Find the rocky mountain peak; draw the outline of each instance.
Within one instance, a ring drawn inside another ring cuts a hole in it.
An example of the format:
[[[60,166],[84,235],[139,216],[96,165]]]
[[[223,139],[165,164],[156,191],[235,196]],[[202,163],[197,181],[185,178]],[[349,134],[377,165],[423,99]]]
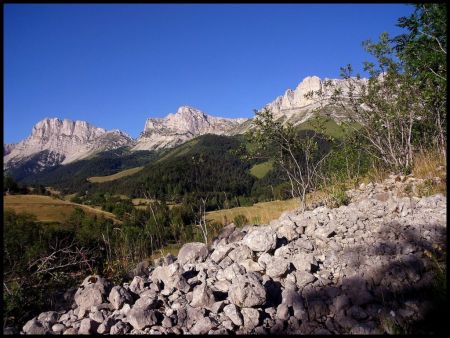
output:
[[[175,115],[181,116],[184,117],[190,117],[197,116],[205,118],[208,116],[203,112],[195,108],[188,106],[180,106],[177,111]]]
[[[45,118],[34,125],[30,136],[20,142],[13,147],[4,148],[4,168],[13,167],[30,157],[47,150],[47,157],[58,160],[52,161],[51,165],[55,165],[61,163],[66,164],[93,154],[103,150],[110,150],[119,147],[133,144],[133,140],[128,135],[117,130],[111,131],[107,131],[103,128],[99,128],[85,121],[74,121],[69,119],[49,118]],[[39,167],[46,168],[45,163]]]
[[[74,136],[84,140],[89,140],[106,133],[106,130],[102,128],[98,128],[85,121],[74,121],[67,119],[62,120],[58,118],[45,118],[33,126],[32,133],[30,137],[39,142],[45,142],[46,139],[56,136],[66,136],[70,137]]]
[[[322,79],[317,76],[307,76],[298,84],[295,90],[289,89],[282,96],[278,96],[275,100],[271,102],[264,107],[270,110],[275,118],[284,118],[286,121],[289,120],[295,124],[299,124],[304,122],[312,116],[314,109],[319,107],[319,104],[315,98],[304,97],[305,95],[312,91],[322,90],[325,99],[329,99],[331,96],[334,88],[340,88],[344,94],[348,92],[349,80],[339,79]],[[361,79],[356,82],[362,84],[368,81],[366,79]],[[324,86],[327,81],[331,81],[332,85],[331,87]],[[336,115],[334,118],[339,120],[340,116]],[[322,102],[322,104],[327,104],[327,102]]]
[[[7,155],[15,148],[16,144],[4,144],[3,152],[3,156],[6,156]]]
[[[198,109],[188,106],[182,106],[174,113],[170,113],[164,118],[151,118],[147,119],[143,132],[133,150],[147,150],[172,147],[187,141],[197,136],[203,135],[208,133],[222,135],[228,135],[232,134],[235,128],[248,119],[231,119],[212,116],[205,113]]]

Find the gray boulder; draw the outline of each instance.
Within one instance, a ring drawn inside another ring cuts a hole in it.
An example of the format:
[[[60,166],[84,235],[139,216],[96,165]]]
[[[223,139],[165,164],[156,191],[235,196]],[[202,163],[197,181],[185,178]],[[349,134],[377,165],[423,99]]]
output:
[[[45,312],[41,313],[38,317],[38,320],[43,323],[45,323],[49,326],[53,326],[52,325],[57,322],[58,317],[58,313],[54,311],[47,311],[49,312]]]
[[[221,262],[234,247],[234,245],[233,245],[227,244],[229,245],[221,245],[217,247],[211,255],[210,257],[213,262],[217,263],[217,264]]]
[[[119,321],[111,327],[110,332],[111,335],[124,334],[129,332],[130,330],[130,329],[129,325],[121,321]]]
[[[76,292],[74,297],[75,303],[80,307],[79,316],[83,316],[84,311],[89,310],[93,306],[100,305],[109,293],[111,286],[110,282],[103,278],[97,275],[91,275],[86,278]]]
[[[296,270],[301,271],[312,272],[314,268],[318,266],[317,262],[314,257],[313,254],[305,253],[299,253],[292,257],[292,263],[296,269]]]
[[[60,333],[64,331],[66,328],[67,327],[63,324],[54,324],[52,327],[52,331],[56,333]]]
[[[197,242],[189,243],[182,246],[178,254],[178,261],[180,265],[184,265],[190,263],[203,262],[208,255],[208,250],[207,246],[203,243]]]
[[[276,248],[276,234],[272,228],[266,226],[264,227],[259,227],[255,229],[246,235],[243,239],[243,243],[249,247],[252,250],[256,252],[266,252]]]
[[[233,279],[230,287],[229,294],[229,298],[232,303],[240,307],[252,307],[264,304],[266,301],[266,291],[260,280],[260,279],[256,273],[248,273],[245,275],[240,275]]]
[[[193,334],[207,334],[214,326],[215,328],[215,323],[208,317],[204,317],[202,318],[194,324],[190,331]]]
[[[188,292],[190,287],[186,280],[182,275],[183,271],[181,267],[179,262],[178,262],[165,266],[160,266],[156,268],[153,272],[151,276],[151,280],[155,283],[162,282],[164,285],[164,289],[169,291],[169,293],[176,289],[180,290],[184,292]]]
[[[190,303],[191,306],[197,308],[201,307],[202,308],[211,309],[215,302],[214,296],[212,290],[208,287],[206,283],[202,283],[201,285],[196,286],[193,292],[192,300]]]
[[[85,335],[89,334],[93,334],[96,332],[99,325],[98,323],[94,321],[89,318],[86,318],[81,321],[80,326],[78,330],[78,334],[82,334]]]
[[[108,299],[113,306],[116,310],[121,308],[125,303],[132,304],[133,300],[133,299],[130,293],[124,288],[120,286],[114,286],[111,290]]]
[[[248,246],[244,245],[239,245],[228,254],[228,257],[232,259],[234,262],[239,263],[247,259],[253,259],[253,252]]]
[[[281,303],[277,308],[276,315],[277,319],[283,320],[288,320],[289,316],[289,310],[288,306],[284,303]]]
[[[155,312],[156,311],[152,309],[148,309],[141,307],[133,307],[128,313],[127,318],[128,322],[136,329],[141,330],[149,326],[155,325],[157,322],[157,318]]]
[[[296,231],[296,227],[292,224],[285,224],[283,225],[277,229],[276,233],[278,238],[286,238],[289,242],[298,238],[299,236],[298,232]]]
[[[266,265],[266,274],[272,278],[279,277],[285,274],[287,271],[289,267],[290,263],[289,261],[281,257],[273,257]]]
[[[239,326],[243,325],[243,319],[241,314],[238,308],[233,304],[228,304],[230,305],[225,306],[223,310],[223,311],[228,318],[236,325]]]
[[[129,290],[132,292],[136,294],[140,294],[143,290],[144,292],[144,285],[145,281],[144,278],[143,278],[139,276],[135,276],[129,286]]]
[[[260,313],[257,309],[251,308],[242,308],[241,311],[243,318],[244,324],[244,328],[246,331],[250,331],[254,329],[259,324],[260,318]]]
[[[304,271],[295,271],[294,276],[295,274],[296,279],[296,283],[299,289],[302,289],[304,286],[313,282],[316,280],[316,277],[311,274],[311,273]]]
[[[50,331],[49,327],[41,322],[35,318],[34,318],[30,320],[23,326],[23,331],[27,334],[35,335],[39,335],[48,334]]]
[[[245,260],[240,262],[239,264],[245,268],[246,272],[260,272],[264,270],[257,262],[255,262],[251,259],[245,259]]]

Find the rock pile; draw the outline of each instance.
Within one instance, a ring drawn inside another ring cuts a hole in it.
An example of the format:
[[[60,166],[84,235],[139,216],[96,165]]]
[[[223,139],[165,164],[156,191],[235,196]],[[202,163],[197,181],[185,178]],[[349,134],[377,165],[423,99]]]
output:
[[[147,274],[134,277],[132,281],[121,286],[114,286],[99,276],[88,276],[75,294],[72,309],[60,312],[45,312],[30,320],[23,328],[25,334],[41,333],[116,334],[130,333],[221,334],[237,333],[268,334],[281,333],[314,334],[341,333],[364,334],[389,333],[395,325],[402,327],[424,318],[430,302],[420,294],[432,284],[436,270],[428,256],[438,254],[446,244],[446,198],[440,194],[424,198],[396,196],[392,191],[393,182],[388,181],[376,186],[364,186],[350,192],[356,201],[332,210],[323,206],[303,213],[288,212],[268,225],[246,226],[240,229],[231,224],[225,227],[209,248],[201,243],[190,243],[183,246],[177,259],[171,255],[160,261],[159,266],[149,268]]]

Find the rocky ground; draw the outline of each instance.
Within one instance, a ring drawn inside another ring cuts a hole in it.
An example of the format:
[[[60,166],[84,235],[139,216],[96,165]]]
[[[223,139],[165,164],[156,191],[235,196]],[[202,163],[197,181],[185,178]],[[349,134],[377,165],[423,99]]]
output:
[[[302,213],[288,212],[268,225],[248,226],[240,229],[231,224],[224,228],[210,248],[201,243],[190,243],[183,246],[177,258],[170,255],[159,261],[156,267],[141,270],[130,282],[115,286],[100,276],[88,276],[79,288],[66,296],[73,297],[71,310],[45,312],[27,322],[21,332],[28,334],[95,334],[151,333],[200,334],[274,334],[310,334],[347,333],[356,334],[397,333],[412,327],[426,317],[432,305],[429,291],[438,279],[439,269],[435,262],[446,251],[446,198],[440,194],[423,198],[403,196],[405,191],[413,193],[420,181],[411,177],[392,176],[381,184],[363,185],[347,193],[353,199],[349,205],[331,209],[323,206]]]

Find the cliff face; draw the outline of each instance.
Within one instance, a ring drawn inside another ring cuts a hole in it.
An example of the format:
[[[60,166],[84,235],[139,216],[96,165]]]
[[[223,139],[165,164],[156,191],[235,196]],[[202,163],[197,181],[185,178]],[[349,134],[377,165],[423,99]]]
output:
[[[164,118],[150,118],[146,120],[144,131],[138,139],[136,145],[132,150],[148,150],[172,147],[187,141],[197,136],[203,135],[208,133],[222,135],[229,135],[233,134],[234,129],[249,119],[242,118],[236,119],[230,119],[211,116],[197,109],[186,106],[181,106],[176,113],[169,114]]]
[[[350,80],[332,79],[321,79],[316,76],[310,76],[302,80],[294,90],[288,89],[282,96],[278,96],[275,100],[269,103],[264,107],[271,111],[276,119],[282,118],[287,121],[290,120],[296,124],[302,123],[309,119],[313,114],[315,109],[319,107],[329,105],[331,96],[335,89],[341,90],[344,96],[349,93]],[[319,91],[323,91],[323,101],[319,103],[317,98],[311,97],[305,97],[305,95],[312,91]],[[358,91],[359,86],[367,83],[367,79],[363,79],[356,81],[352,78],[352,82],[356,84],[356,91]],[[342,118],[337,111],[330,116],[337,120]],[[324,85],[328,80],[331,85],[329,86]]]
[[[26,139],[14,145],[4,144],[4,168],[13,167],[25,162],[27,158],[41,152],[46,151],[39,168],[43,168],[60,163],[65,164],[84,158],[101,151],[113,149],[124,146],[129,146],[133,150],[150,150],[174,147],[195,137],[209,133],[221,135],[233,135],[243,133],[252,127],[252,119],[241,118],[231,119],[212,116],[192,107],[182,106],[174,113],[169,114],[164,118],[150,118],[146,121],[144,130],[138,139],[134,140],[124,133],[118,130],[110,131],[96,127],[84,121],[63,120],[56,118],[46,118],[35,125],[30,136]],[[296,125],[304,122],[314,115],[316,107],[329,105],[331,96],[334,89],[341,89],[344,95],[348,92],[349,80],[325,79],[323,80],[316,76],[304,78],[294,90],[288,89],[284,95],[280,96],[265,106],[272,111],[275,118],[290,122]],[[304,97],[308,92],[323,90],[323,102],[318,102],[317,98],[310,98]],[[330,108],[330,116],[337,121],[343,118],[338,109]],[[357,86],[367,83],[367,79],[362,79],[355,82]],[[331,88],[325,85],[326,80],[331,82]],[[50,162],[46,162],[45,158],[52,158]]]
[[[118,147],[132,144],[132,139],[124,133],[116,130],[112,131],[107,131],[102,128],[98,128],[84,121],[73,121],[66,119],[62,120],[57,118],[46,118],[35,125],[32,129],[31,135],[14,146],[4,157],[4,167],[8,168],[35,154],[46,151],[50,154],[54,154],[53,158],[58,158],[59,160],[55,162],[53,160],[52,165],[61,163],[65,164],[88,156],[98,151],[113,149]]]
[[[3,156],[6,156],[7,155],[15,148],[16,144],[4,144],[3,152]]]

